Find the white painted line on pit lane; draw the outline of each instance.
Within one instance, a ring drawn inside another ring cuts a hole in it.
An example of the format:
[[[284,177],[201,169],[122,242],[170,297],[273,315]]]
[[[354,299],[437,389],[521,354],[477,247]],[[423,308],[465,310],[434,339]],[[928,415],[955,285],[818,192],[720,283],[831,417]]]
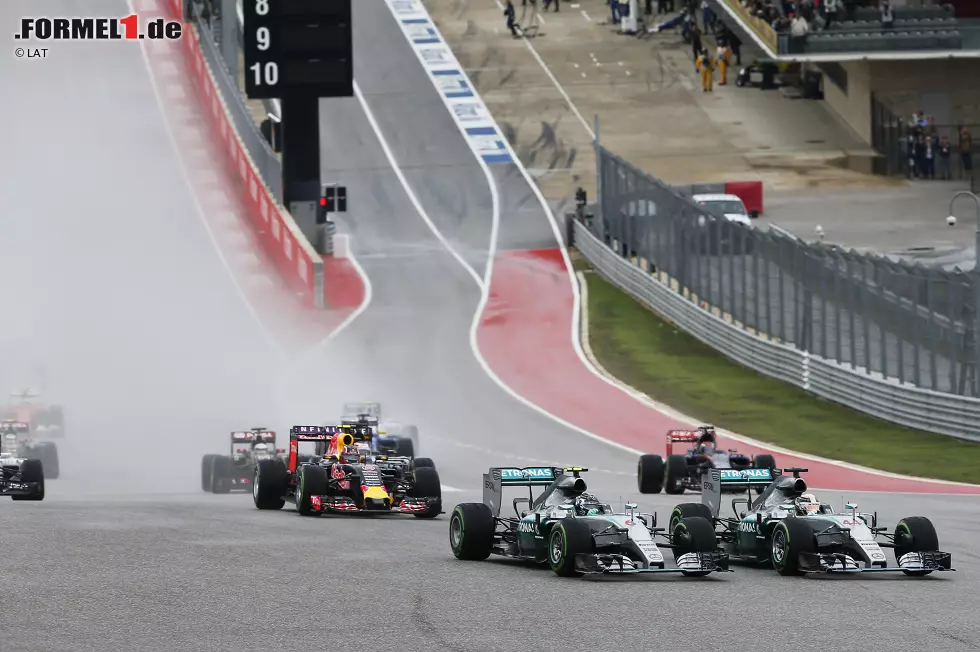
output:
[[[595,135],[588,122],[581,113],[557,79],[528,39],[524,37],[523,41],[527,48],[557,89],[570,109],[575,115],[594,141]],[[494,0],[502,12],[505,6],[498,0]],[[515,159],[515,163],[521,168],[519,160]],[[592,21],[586,14],[587,20]]]
[[[591,23],[593,21],[589,14],[584,10],[581,10],[581,14],[586,21]]]
[[[467,490],[454,487],[448,485],[442,484],[441,486],[441,490],[448,493],[463,492]]]
[[[140,41],[140,51],[163,124],[176,159],[183,180],[188,190],[197,215],[202,224],[222,267],[224,268],[238,296],[249,314],[254,320],[263,338],[277,354],[283,355],[283,349],[265,326],[256,309],[250,302],[226,258],[208,221],[202,204],[181,153],[181,149],[164,108],[164,101],[145,46],[146,41]],[[136,13],[132,0],[126,0],[131,13]]]

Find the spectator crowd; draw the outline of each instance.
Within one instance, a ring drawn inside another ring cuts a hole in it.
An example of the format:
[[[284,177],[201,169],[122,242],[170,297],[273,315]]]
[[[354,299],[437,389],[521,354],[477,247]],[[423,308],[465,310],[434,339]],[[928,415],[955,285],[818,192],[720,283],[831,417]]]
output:
[[[926,115],[920,110],[912,115],[908,121],[907,150],[909,176],[919,179],[932,179],[949,180],[953,179],[953,166],[955,161],[959,178],[971,178],[973,169],[972,160],[973,147],[972,135],[967,126],[959,127],[954,144],[948,135],[940,135],[932,117]]]

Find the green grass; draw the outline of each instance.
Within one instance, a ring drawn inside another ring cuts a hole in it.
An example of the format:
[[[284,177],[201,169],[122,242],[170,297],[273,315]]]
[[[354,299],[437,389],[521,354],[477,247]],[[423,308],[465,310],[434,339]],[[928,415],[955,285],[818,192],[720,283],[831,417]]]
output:
[[[591,271],[584,272],[588,282],[589,338],[592,350],[603,367],[619,379],[646,394],[700,420],[772,444],[799,451],[897,473],[980,484],[980,445],[891,424],[814,396],[788,384],[762,376],[726,358],[669,323]]]

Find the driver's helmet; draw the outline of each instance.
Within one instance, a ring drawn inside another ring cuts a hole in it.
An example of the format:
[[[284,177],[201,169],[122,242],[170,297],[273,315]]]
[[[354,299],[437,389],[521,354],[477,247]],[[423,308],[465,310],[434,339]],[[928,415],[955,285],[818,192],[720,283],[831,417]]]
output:
[[[270,453],[268,444],[263,443],[256,443],[252,448],[253,455],[258,456],[264,456]]]
[[[701,455],[710,456],[716,452],[716,448],[714,443],[710,441],[705,441],[700,444],[698,450]]]
[[[820,510],[820,504],[814,494],[808,493],[804,493],[795,500],[795,504],[797,515],[802,516],[810,515],[818,513]]]
[[[589,493],[583,493],[575,498],[575,508],[577,516],[590,516],[604,513],[604,507],[595,496]]]
[[[698,442],[700,447],[710,442],[713,446],[716,441],[716,434],[713,426],[702,426],[698,428],[700,435]]]
[[[357,463],[363,461],[368,462],[371,458],[371,449],[367,444],[361,443],[350,445],[345,447],[342,454],[343,461],[347,463]]]

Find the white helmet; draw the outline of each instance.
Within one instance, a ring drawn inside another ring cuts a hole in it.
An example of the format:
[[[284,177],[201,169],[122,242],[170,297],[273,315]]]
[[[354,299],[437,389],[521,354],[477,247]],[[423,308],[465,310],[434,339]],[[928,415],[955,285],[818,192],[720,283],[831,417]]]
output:
[[[795,503],[797,515],[804,516],[818,513],[820,509],[820,504],[814,494],[808,493],[804,493],[797,498]]]
[[[267,444],[263,443],[256,443],[252,449],[253,455],[261,456],[269,454],[269,448]]]

